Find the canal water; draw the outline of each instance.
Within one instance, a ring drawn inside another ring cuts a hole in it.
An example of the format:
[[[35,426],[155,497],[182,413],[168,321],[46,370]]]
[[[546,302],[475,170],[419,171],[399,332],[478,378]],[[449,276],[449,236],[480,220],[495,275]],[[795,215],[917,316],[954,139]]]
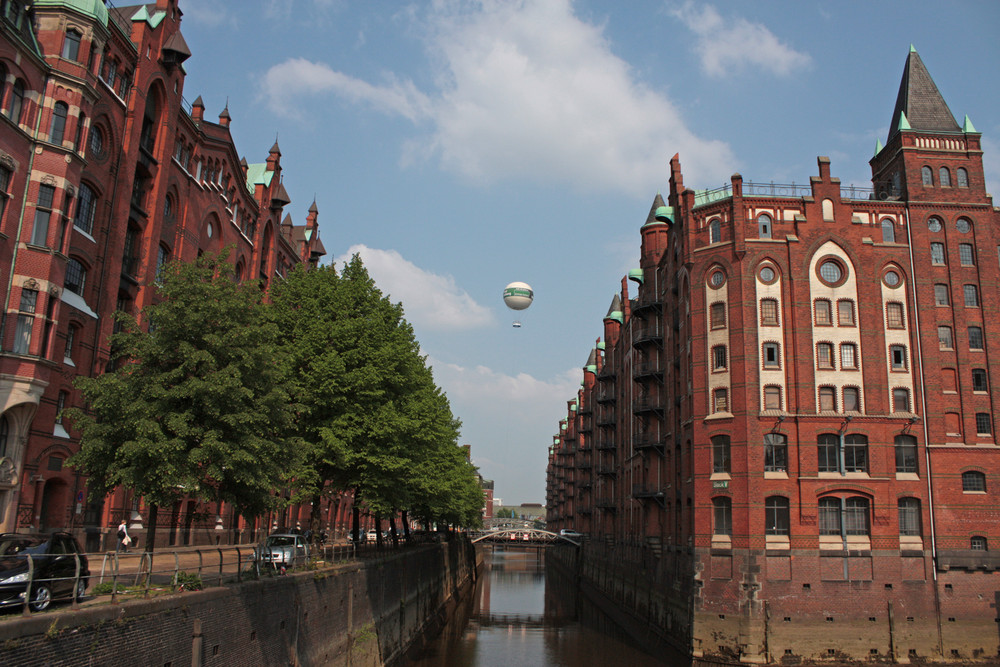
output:
[[[404,667],[606,667],[687,666],[691,663],[668,662],[666,658],[648,655],[633,647],[612,622],[595,607],[579,597],[574,583],[545,560],[545,549],[499,549],[485,554],[485,565],[473,595],[463,603],[438,638],[408,657]]]

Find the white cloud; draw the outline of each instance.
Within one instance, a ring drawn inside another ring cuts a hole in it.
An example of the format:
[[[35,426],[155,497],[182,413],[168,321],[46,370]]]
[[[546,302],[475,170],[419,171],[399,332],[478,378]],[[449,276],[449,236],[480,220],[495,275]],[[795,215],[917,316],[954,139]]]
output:
[[[355,254],[359,254],[368,272],[375,281],[378,288],[394,302],[403,303],[406,320],[421,330],[441,330],[450,331],[470,329],[493,324],[493,312],[476,302],[472,297],[457,285],[453,277],[440,275],[424,270],[405,259],[395,250],[374,249],[359,244],[351,247],[342,255],[334,259],[335,265],[340,266]]]
[[[671,13],[685,24],[698,38],[696,49],[701,60],[702,69],[711,76],[722,77],[738,73],[751,66],[755,66],[780,76],[785,76],[811,65],[812,60],[809,55],[795,50],[781,41],[764,25],[752,22],[740,17],[722,17],[712,5],[696,4],[689,0],[682,5],[673,9]]]
[[[600,26],[586,23],[574,15],[570,0],[437,2],[425,17],[427,44],[437,89],[423,93],[411,81],[392,76],[379,85],[366,82],[322,64],[294,58],[273,66],[264,77],[261,92],[278,114],[292,95],[334,93],[349,101],[368,104],[380,112],[405,117],[427,132],[415,136],[404,148],[403,164],[438,158],[444,168],[474,182],[487,183],[505,180],[570,183],[579,188],[644,193],[664,181],[670,156],[680,151],[686,174],[695,181],[724,180],[736,165],[726,143],[699,138],[689,130],[675,105],[664,95],[636,79],[628,64],[612,52]]]
[[[234,28],[238,22],[235,15],[230,12],[223,0],[202,0],[196,3],[185,3],[183,8],[184,16],[184,21],[191,21],[209,26],[217,27],[227,25]]]

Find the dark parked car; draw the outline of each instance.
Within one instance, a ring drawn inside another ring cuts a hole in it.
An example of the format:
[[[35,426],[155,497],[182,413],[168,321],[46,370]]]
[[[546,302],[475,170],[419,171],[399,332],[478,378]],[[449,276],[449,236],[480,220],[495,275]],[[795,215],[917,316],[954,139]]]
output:
[[[58,532],[49,535],[0,533],[0,607],[5,607],[24,604],[29,584],[29,555],[31,560],[31,577],[30,606],[33,611],[43,611],[55,600],[69,600],[82,598],[86,590],[90,573],[87,560],[75,538],[68,533]]]

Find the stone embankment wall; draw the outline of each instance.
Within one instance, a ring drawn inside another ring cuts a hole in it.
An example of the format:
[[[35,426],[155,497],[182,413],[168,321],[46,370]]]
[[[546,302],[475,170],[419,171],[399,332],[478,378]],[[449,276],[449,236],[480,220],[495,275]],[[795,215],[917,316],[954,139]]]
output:
[[[468,541],[458,539],[363,562],[356,562],[223,587],[113,604],[102,604],[22,618],[15,616],[0,617],[0,664],[24,666],[61,665],[119,665],[131,667],[318,665],[377,667],[393,661],[441,615],[443,610],[476,576],[476,553]]]
[[[744,593],[740,599],[725,599],[712,588],[720,580],[701,570],[691,574],[695,554],[665,549],[659,558],[642,557],[642,551],[587,544],[583,549],[559,548],[551,550],[550,558],[578,580],[579,591],[600,607],[648,651],[678,653],[691,659],[693,665],[839,665],[843,664],[1000,665],[997,655],[1000,592],[996,573],[943,572],[938,582],[944,593],[936,600],[932,581],[910,581],[892,585],[868,581],[832,582],[817,574],[812,584],[765,579],[760,559],[749,558],[738,568]],[[808,573],[808,565],[820,556],[802,555],[798,569]]]

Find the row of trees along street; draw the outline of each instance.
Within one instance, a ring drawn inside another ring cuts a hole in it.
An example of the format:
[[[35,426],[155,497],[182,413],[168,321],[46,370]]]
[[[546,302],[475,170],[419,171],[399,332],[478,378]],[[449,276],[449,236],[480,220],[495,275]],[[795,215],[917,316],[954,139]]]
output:
[[[460,424],[433,378],[401,306],[382,295],[357,255],[342,267],[296,268],[265,295],[254,281],[239,282],[225,254],[201,256],[195,263],[167,263],[158,280],[157,300],[136,318],[118,312],[120,331],[111,338],[112,362],[104,375],[76,380],[87,407],[66,412],[80,439],[80,451],[69,461],[87,476],[90,499],[104,499],[116,486],[131,489],[149,506],[147,549],[154,547],[157,510],[183,498],[229,503],[246,517],[257,517],[285,502],[312,501],[311,530],[319,535],[321,495],[346,490],[355,491],[353,531],[358,532],[358,504],[363,502],[377,519],[402,515],[405,531],[410,517],[424,523],[479,526],[483,497],[473,467],[458,444]],[[273,492],[292,488],[291,499]]]

